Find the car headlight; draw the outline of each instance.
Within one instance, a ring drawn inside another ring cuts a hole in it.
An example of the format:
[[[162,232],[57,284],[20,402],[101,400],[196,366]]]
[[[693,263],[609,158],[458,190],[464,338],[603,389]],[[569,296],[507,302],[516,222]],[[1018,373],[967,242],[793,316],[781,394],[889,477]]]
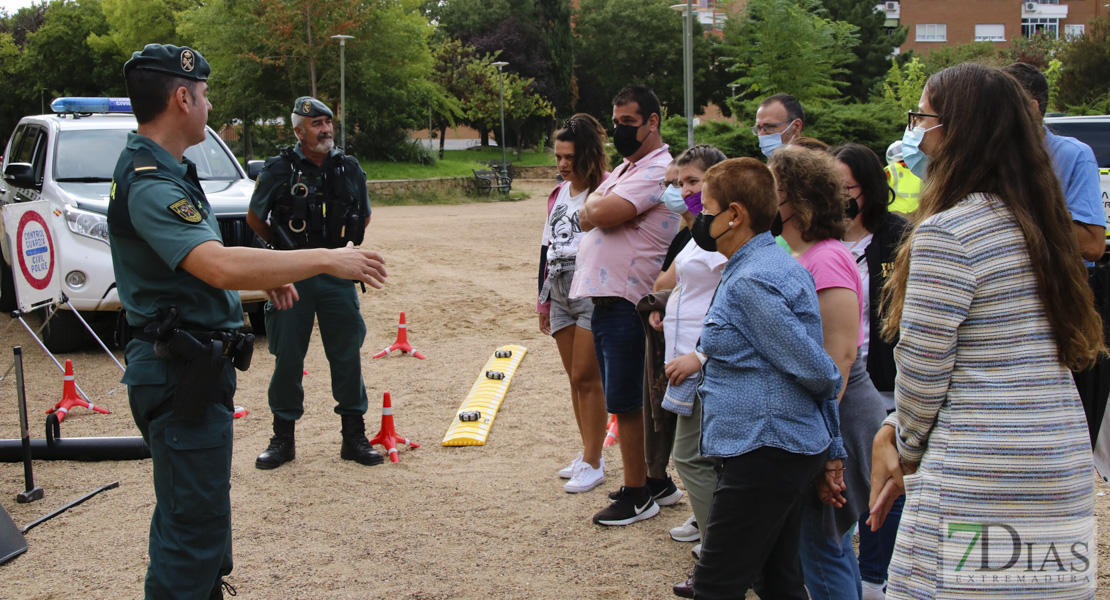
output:
[[[98,240],[108,244],[108,224],[106,215],[75,208],[67,205],[64,209],[67,226],[73,233]]]

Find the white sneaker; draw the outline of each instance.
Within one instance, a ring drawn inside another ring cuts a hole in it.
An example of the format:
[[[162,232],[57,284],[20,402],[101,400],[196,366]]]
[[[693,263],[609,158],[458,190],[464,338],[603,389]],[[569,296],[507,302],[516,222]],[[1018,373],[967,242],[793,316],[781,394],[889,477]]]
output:
[[[700,540],[700,532],[693,514],[682,525],[671,529],[670,534],[673,540],[680,542],[695,542]]]
[[[564,490],[569,493],[579,493],[589,491],[596,487],[604,481],[604,466],[603,462],[599,464],[599,468],[595,469],[587,462],[583,461],[578,464],[572,477],[564,486]]]
[[[583,455],[580,451],[574,460],[569,465],[558,472],[559,477],[565,479],[570,479],[573,475],[576,467],[582,462]]]
[[[700,560],[701,552],[702,545],[700,543],[691,548],[691,552],[693,556],[696,560]]]
[[[862,600],[885,600],[885,583],[881,584],[876,584],[866,581],[861,581],[862,587]]]

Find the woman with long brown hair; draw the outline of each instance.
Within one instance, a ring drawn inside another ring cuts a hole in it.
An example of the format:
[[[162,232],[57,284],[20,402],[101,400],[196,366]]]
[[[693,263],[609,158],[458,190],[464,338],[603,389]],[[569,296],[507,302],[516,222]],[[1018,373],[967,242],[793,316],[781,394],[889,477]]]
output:
[[[607,158],[604,148],[604,133],[598,121],[590,115],[581,113],[570,117],[554,135],[556,163],[563,180],[551,193],[548,203],[548,218],[545,222],[540,264],[538,308],[540,331],[555,338],[570,385],[572,407],[584,450],[566,467],[559,471],[560,477],[570,480],[563,486],[566,492],[579,493],[591,490],[604,480],[604,464],[602,453],[607,417],[600,373],[595,354],[591,324],[592,304],[588,298],[569,298],[569,291],[575,270],[578,246],[584,234],[579,222],[579,211],[589,193],[597,189],[607,175]]]
[[[909,240],[901,249],[887,290],[886,337],[901,336],[897,349],[896,409],[874,439],[871,528],[879,527],[892,500],[905,489],[906,499],[889,574],[888,598],[1045,598],[1092,598],[1097,574],[1093,572],[1094,535],[1092,458],[1082,409],[1069,370],[1087,367],[1105,348],[1069,214],[1043,140],[1044,132],[1020,85],[1005,73],[980,65],[965,64],[939,71],[928,80],[917,111],[910,113],[902,151],[909,165],[927,165],[925,183]]]

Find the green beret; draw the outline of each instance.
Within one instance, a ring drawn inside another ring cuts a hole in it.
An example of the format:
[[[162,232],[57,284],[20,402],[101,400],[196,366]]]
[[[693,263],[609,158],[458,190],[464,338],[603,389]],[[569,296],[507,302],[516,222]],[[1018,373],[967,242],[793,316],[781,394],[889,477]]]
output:
[[[124,65],[125,75],[136,68],[156,71],[179,77],[200,81],[206,81],[211,70],[209,64],[200,53],[187,47],[180,47],[172,45],[147,44],[142,51],[134,52],[131,59]]]
[[[334,118],[333,112],[322,102],[316,98],[305,96],[297,99],[294,104],[293,111],[294,114],[310,117],[326,116],[330,118]]]

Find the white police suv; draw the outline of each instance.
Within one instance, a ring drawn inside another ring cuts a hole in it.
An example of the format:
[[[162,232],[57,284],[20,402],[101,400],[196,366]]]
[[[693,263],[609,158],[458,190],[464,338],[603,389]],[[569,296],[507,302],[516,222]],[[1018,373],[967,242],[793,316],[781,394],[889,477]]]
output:
[[[1076,138],[1091,147],[1094,152],[1099,169],[1101,193],[1103,207],[1106,214],[1107,236],[1107,246],[1110,251],[1110,116],[1102,115],[1100,116],[1078,116],[1046,117],[1045,123],[1049,129],[1058,135]]]
[[[0,204],[37,200],[50,201],[64,294],[85,317],[115,318],[121,306],[116,290],[109,245],[106,215],[113,172],[128,133],[138,127],[127,98],[59,98],[50,105],[55,114],[28,116],[20,120],[3,153]],[[226,146],[209,127],[205,141],[186,150],[185,155],[197,165],[198,176],[217,217],[225,245],[252,245],[256,238],[244,221],[254,185]],[[74,351],[81,345],[85,329],[70,310],[61,310],[52,317],[43,333],[43,340],[52,351]],[[0,310],[7,312],[16,309],[8,234],[0,223],[0,245],[4,259],[0,263]],[[262,304],[267,298],[262,291],[241,291],[241,296],[253,326],[262,326]]]

